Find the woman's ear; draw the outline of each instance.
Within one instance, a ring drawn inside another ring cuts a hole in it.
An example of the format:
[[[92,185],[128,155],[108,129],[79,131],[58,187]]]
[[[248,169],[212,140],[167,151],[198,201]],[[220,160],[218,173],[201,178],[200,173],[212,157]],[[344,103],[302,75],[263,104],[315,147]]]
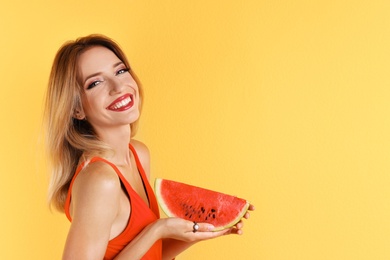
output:
[[[78,120],[86,120],[86,117],[84,113],[79,110],[75,110],[74,114],[73,115],[74,118]]]

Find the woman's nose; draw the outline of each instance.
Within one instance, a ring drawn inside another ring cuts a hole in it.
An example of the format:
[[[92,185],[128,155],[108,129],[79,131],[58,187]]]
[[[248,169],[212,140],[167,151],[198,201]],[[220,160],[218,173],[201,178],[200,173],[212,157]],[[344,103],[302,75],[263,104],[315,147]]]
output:
[[[114,94],[119,93],[122,91],[123,85],[121,81],[116,77],[114,77],[109,79],[110,89],[110,94]]]

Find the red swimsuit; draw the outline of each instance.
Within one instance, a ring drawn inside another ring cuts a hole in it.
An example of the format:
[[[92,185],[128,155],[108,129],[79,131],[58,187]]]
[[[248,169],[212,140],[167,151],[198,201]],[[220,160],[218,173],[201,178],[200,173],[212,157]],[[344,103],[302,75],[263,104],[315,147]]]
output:
[[[135,158],[138,170],[142,179],[149,202],[150,206],[146,205],[140,196],[135,192],[116,166],[103,158],[97,157],[92,158],[89,163],[100,161],[104,162],[110,165],[115,171],[123,184],[130,199],[131,211],[128,224],[125,229],[121,234],[109,241],[105,255],[104,260],[112,259],[123,250],[125,246],[135,238],[142,229],[159,218],[159,210],[155,195],[148,181],[142,166],[135,150],[130,144],[129,146]],[[158,240],[143,257],[142,260],[158,260],[162,258],[162,241]],[[71,198],[71,194],[73,183],[78,174],[84,166],[85,162],[77,168],[70,185],[65,205],[65,213],[68,219],[71,221],[71,217],[69,213],[69,209]]]

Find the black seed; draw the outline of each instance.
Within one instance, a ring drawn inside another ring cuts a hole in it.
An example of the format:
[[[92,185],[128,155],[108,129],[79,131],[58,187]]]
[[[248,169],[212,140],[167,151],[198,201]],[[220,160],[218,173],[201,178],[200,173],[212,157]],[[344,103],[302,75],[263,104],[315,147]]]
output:
[[[216,212],[216,210],[215,209],[211,209],[211,212]]]
[[[205,220],[207,220],[209,218],[206,216]]]
[[[216,217],[216,215],[214,213],[213,216],[214,220]]]
[[[189,218],[193,217],[192,216],[192,214],[190,214]]]

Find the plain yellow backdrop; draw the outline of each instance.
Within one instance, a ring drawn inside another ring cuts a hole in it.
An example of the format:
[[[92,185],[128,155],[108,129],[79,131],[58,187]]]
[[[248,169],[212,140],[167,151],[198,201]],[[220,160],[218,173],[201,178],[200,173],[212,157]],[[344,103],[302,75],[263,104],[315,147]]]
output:
[[[148,144],[152,154],[152,180],[157,177],[173,179],[243,197],[251,201],[257,208],[249,221],[245,221],[245,235],[230,236],[196,245],[176,259],[229,259],[300,260],[343,259],[390,260],[390,79],[389,75],[390,47],[390,2],[383,0],[255,1],[145,1],[125,0],[103,1],[22,1],[3,1],[0,5],[0,109],[1,130],[0,139],[0,204],[2,208],[0,218],[0,259],[60,259],[69,224],[64,215],[50,212],[45,203],[47,180],[39,135],[40,131],[43,99],[51,63],[57,50],[64,41],[92,33],[103,33],[117,40],[125,50],[145,89],[146,99],[138,138]]]

